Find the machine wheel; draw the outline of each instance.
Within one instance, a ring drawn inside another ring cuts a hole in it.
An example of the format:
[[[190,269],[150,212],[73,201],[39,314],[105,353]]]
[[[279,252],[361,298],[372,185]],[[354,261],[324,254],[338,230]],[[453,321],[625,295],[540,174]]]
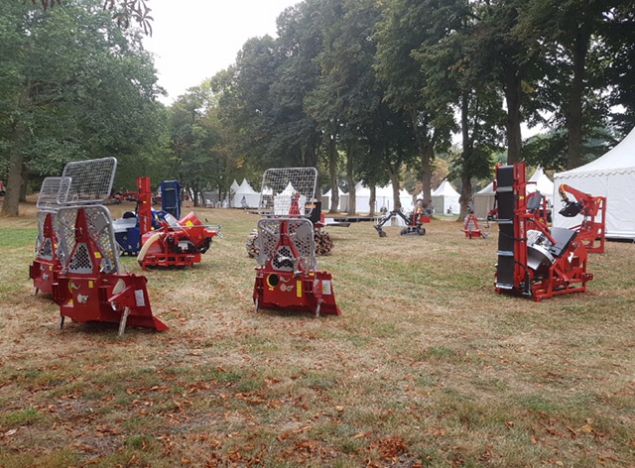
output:
[[[328,232],[320,230],[314,230],[314,237],[316,252],[316,256],[323,256],[330,255],[334,244]]]
[[[386,232],[382,230],[378,230],[378,233],[380,238],[384,238],[387,237],[387,233]]]
[[[421,236],[425,235],[426,231],[426,229],[422,227],[418,227],[417,229],[417,233]]]
[[[249,236],[247,240],[245,245],[247,252],[249,258],[256,258],[259,254],[259,250],[256,245],[256,241],[258,237],[257,230],[254,229]]]

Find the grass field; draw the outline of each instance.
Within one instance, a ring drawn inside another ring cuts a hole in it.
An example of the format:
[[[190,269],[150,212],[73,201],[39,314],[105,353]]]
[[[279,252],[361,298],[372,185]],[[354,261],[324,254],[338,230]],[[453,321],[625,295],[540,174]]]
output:
[[[60,332],[58,308],[47,298],[34,297],[28,274],[36,231],[34,207],[24,206],[25,215],[17,220],[0,219],[0,467],[93,465],[100,466],[409,466],[635,466],[635,245],[609,242],[607,255],[591,257],[590,268],[596,277],[587,294],[557,298],[540,304],[494,294],[493,278],[496,255],[496,227],[489,240],[466,241],[456,222],[434,221],[425,237],[399,238],[397,227],[388,229],[388,238],[379,239],[369,223],[329,230],[336,244],[332,256],[320,259],[320,267],[334,273],[336,297],[344,316],[315,319],[310,315],[269,312],[255,314],[251,299],[255,262],[245,256],[244,242],[258,217],[237,211],[199,210],[204,218],[223,225],[224,238],[215,244],[199,266],[186,271],[148,271],[152,309],[172,328],[163,335],[132,329],[120,340],[114,327],[87,327],[70,323]],[[133,258],[123,260],[128,271],[141,271]]]

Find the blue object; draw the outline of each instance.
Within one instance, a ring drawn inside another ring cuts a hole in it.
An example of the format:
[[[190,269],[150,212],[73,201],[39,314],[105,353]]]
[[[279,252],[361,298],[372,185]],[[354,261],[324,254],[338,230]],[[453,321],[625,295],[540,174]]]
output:
[[[124,213],[122,219],[113,220],[113,228],[116,242],[118,243],[123,255],[136,256],[139,252],[142,242],[139,222],[135,212],[130,211]],[[164,215],[163,211],[152,210],[152,229],[158,229],[161,227],[160,220],[162,220]]]
[[[177,220],[181,218],[181,187],[178,181],[174,180],[168,180],[162,182],[160,186],[162,206],[162,210],[169,213],[177,219]]]

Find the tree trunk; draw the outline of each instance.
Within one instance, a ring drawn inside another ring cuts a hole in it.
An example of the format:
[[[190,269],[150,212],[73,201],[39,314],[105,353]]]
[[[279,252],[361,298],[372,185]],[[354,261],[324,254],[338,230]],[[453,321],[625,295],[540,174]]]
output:
[[[349,144],[347,153],[346,172],[346,177],[348,188],[348,210],[347,210],[349,214],[356,214],[356,203],[355,186],[353,165],[354,158],[353,151],[353,144]]]
[[[428,145],[423,156],[421,176],[422,188],[423,194],[424,206],[428,206],[431,204],[432,182],[432,161],[434,157],[434,150],[432,145]]]
[[[401,210],[400,193],[399,166],[395,169],[391,165],[390,170],[390,177],[391,183],[393,190],[393,210]]]
[[[23,155],[21,146],[23,131],[22,125],[18,122],[14,128],[14,137],[9,152],[9,162],[6,189],[2,211],[2,215],[7,216],[19,216],[19,205],[20,193],[22,185],[23,161]]]
[[[427,206],[431,203],[432,181],[432,162],[434,158],[434,144],[428,140],[424,142],[418,129],[418,125],[416,111],[412,110],[410,111],[414,134],[418,149],[421,155],[421,179],[423,190],[423,195],[424,205]]]
[[[193,204],[194,207],[198,207],[198,188],[194,186],[191,186],[189,191],[188,192],[189,195],[192,196],[192,200]]]
[[[376,188],[375,184],[371,184],[369,188],[370,189],[369,208],[369,216],[371,217],[375,216],[376,193]]]
[[[517,69],[511,69],[509,66],[505,76],[505,96],[507,108],[507,136],[508,148],[507,163],[510,164],[521,161],[522,156],[521,111],[521,106],[522,82]]]
[[[470,136],[469,129],[469,96],[464,93],[461,97],[461,122],[462,140],[463,152],[462,157],[463,161],[461,175],[461,184],[462,182],[460,197],[460,213],[458,221],[462,222],[467,214],[469,205],[472,199],[472,192],[471,175],[468,170],[473,153],[473,140]]]
[[[582,147],[583,133],[582,128],[583,118],[582,113],[584,89],[585,88],[584,81],[586,61],[590,40],[589,33],[580,28],[576,33],[573,49],[573,76],[568,100],[566,124],[568,133],[568,147],[567,168],[572,169],[582,165]]]
[[[338,211],[339,199],[339,193],[337,177],[337,167],[338,159],[337,148],[335,139],[335,135],[331,135],[328,144],[328,158],[331,193],[331,201],[330,212],[334,213]]]
[[[24,166],[23,164],[22,179],[22,181],[20,189],[19,202],[22,203],[26,203],[27,199],[28,183],[28,172]]]

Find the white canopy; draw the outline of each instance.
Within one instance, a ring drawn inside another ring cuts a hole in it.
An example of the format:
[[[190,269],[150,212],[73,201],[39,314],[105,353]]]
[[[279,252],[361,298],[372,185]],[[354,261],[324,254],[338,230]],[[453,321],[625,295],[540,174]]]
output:
[[[533,183],[528,184],[526,189],[527,193],[532,193],[538,190],[542,195],[546,197],[548,201],[552,202],[553,198],[554,188],[554,184],[544,172],[543,167],[538,167],[532,176],[528,181]]]
[[[234,193],[238,190],[239,186],[239,185],[235,179],[234,179],[230,187],[231,192]]]
[[[473,196],[473,206],[474,212],[478,218],[486,218],[489,212],[493,209],[495,202],[495,193],[493,187],[493,182],[490,182],[489,184],[479,191]]]
[[[249,184],[245,178],[235,191],[232,197],[232,207],[237,208],[241,208],[245,207],[250,208],[258,208],[260,197],[259,193],[254,191],[250,184]]]
[[[388,185],[376,188],[376,197],[375,204],[376,212],[384,208],[388,211],[394,210],[394,199],[393,186],[389,183]],[[370,189],[361,182],[358,182],[355,187],[356,207],[357,211],[361,213],[368,213],[370,210]],[[404,212],[412,211],[413,206],[412,196],[406,189],[400,189],[399,194],[399,198]]]
[[[288,215],[292,204],[293,199],[293,195],[298,192],[293,186],[291,182],[289,182],[283,191],[273,197],[273,206],[274,214],[279,215]],[[298,206],[301,211],[303,210],[306,203],[306,198],[304,195],[300,195],[298,202]]]
[[[607,208],[606,231],[607,237],[635,239],[635,211],[633,207],[635,200],[635,128],[625,137],[625,139],[604,155],[590,163],[568,171],[555,174],[554,181],[554,225],[564,227],[574,226],[580,223],[581,217],[565,218],[558,213],[563,205],[557,193],[560,185],[565,184],[594,196],[605,196],[607,200]]]
[[[338,202],[337,211],[348,211],[349,203],[349,194],[345,192],[338,186]],[[322,195],[322,210],[331,210],[331,204],[332,190],[328,190],[327,192]]]
[[[370,213],[370,188],[366,186],[360,181],[356,184],[355,188],[356,206],[356,210],[361,213]]]
[[[289,181],[287,185],[284,190],[279,194],[281,195],[285,195],[289,196],[294,194],[296,191],[291,182]]]
[[[459,194],[450,183],[449,181],[444,180],[437,189],[432,192],[432,205],[436,214],[458,214],[460,211]]]

